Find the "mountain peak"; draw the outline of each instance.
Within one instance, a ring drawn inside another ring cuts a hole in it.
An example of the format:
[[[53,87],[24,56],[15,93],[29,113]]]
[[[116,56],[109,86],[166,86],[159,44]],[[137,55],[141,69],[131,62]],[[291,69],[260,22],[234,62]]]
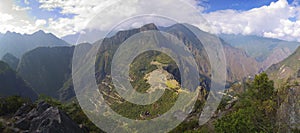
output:
[[[154,30],[158,30],[157,26],[153,23],[149,23],[151,24],[147,24],[141,27],[141,31]]]
[[[47,34],[42,30],[38,30],[38,31],[32,34],[33,35],[42,35]]]
[[[6,36],[14,36],[18,35],[21,36],[21,34],[19,33],[8,31],[3,35]]]

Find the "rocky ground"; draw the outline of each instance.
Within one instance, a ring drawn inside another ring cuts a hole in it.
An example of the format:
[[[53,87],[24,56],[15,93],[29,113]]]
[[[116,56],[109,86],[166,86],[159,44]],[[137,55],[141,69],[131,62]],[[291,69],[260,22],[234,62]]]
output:
[[[88,131],[83,127],[77,124],[64,112],[57,108],[50,105],[45,102],[40,102],[34,108],[34,105],[28,104],[24,105],[16,112],[12,118],[8,119],[0,119],[0,123],[2,123],[2,128],[0,132],[19,133],[83,133]]]

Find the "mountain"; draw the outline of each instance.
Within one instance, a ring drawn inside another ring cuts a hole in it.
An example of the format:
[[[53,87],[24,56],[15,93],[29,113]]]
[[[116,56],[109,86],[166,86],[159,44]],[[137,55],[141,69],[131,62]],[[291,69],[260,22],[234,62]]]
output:
[[[71,74],[71,64],[73,53],[74,47],[40,47],[26,53],[21,60],[18,67],[17,71],[20,76],[29,83],[38,94],[44,94],[55,98],[59,98],[58,90],[62,88],[65,82],[70,78]]]
[[[288,78],[300,78],[300,46],[294,53],[287,58],[280,62],[271,66],[272,67],[268,68],[266,72],[267,72],[271,79],[275,80],[275,83],[285,82]]]
[[[2,62],[3,61],[9,65],[12,69],[16,70],[18,66],[19,62],[19,59],[13,55],[9,53],[5,54],[2,58]]]
[[[223,45],[226,61],[227,67],[227,80],[229,81],[233,81],[241,79],[250,75],[254,75],[259,70],[257,61],[247,55],[243,50],[239,49],[233,47],[223,40],[223,39],[219,38],[221,42]],[[170,27],[168,27],[164,28],[166,32],[173,34],[178,37],[182,40],[193,40],[193,33],[190,33],[191,31],[187,29],[181,24],[177,24]],[[193,44],[191,50],[192,53],[196,52],[196,50],[201,53],[206,53],[206,51],[203,51],[204,50],[203,46],[199,40],[197,41],[199,42],[192,42]],[[199,69],[200,70],[204,68],[209,68],[209,61],[207,61],[201,62],[205,59],[204,58],[200,56],[194,55],[196,59],[198,65],[201,66]],[[206,32],[202,31],[196,27],[192,26],[193,25],[183,24],[187,27],[194,30],[194,32],[196,31],[198,35],[199,34],[203,36],[214,36]],[[202,74],[209,76],[210,75],[206,72],[202,72]],[[209,57],[205,57],[206,61]],[[187,45],[188,45],[187,42],[183,42]],[[183,35],[185,37],[180,37],[180,35],[182,36]],[[202,49],[202,51],[198,51],[200,50],[198,49]]]
[[[105,38],[93,44],[93,46],[101,45],[97,52],[98,52],[96,60],[95,71],[96,71],[95,75],[100,92],[107,103],[114,111],[121,115],[131,119],[150,119],[160,115],[169,109],[176,99],[179,93],[190,93],[188,92],[183,92],[180,86],[182,78],[174,61],[162,53],[150,51],[143,53],[134,59],[130,66],[129,73],[129,77],[133,88],[142,93],[152,91],[152,90],[166,88],[166,90],[162,97],[156,102],[149,105],[141,106],[133,104],[123,99],[116,91],[112,82],[111,71],[111,62],[118,48],[122,48],[125,52],[128,51],[127,47],[122,47],[121,44],[135,35],[144,31],[148,31],[159,30],[155,24],[148,24],[139,28],[121,31],[110,37]],[[163,28],[163,31],[172,35],[182,42],[187,47],[194,57],[200,73],[192,73],[200,75],[201,84],[198,86],[202,87],[200,97],[204,99],[207,95],[210,88],[209,85],[212,71],[207,53],[201,41],[197,39],[197,38],[189,28],[194,28],[192,29],[205,39],[210,40],[216,36],[210,34],[190,25],[182,24],[178,24]],[[250,75],[254,75],[258,70],[258,64],[255,59],[247,55],[245,51],[231,46],[221,39],[221,42],[224,48],[224,52],[227,59],[227,66],[222,66],[227,68],[228,76],[228,82],[234,82],[242,79]],[[163,40],[173,39],[171,38],[164,37],[157,33],[151,33],[141,37],[132,43],[137,43],[140,45],[153,44],[156,46],[166,44]],[[95,105],[96,106],[91,105],[91,112],[96,111],[99,106]],[[174,119],[179,118],[177,114],[174,114]],[[89,94],[88,99],[92,94],[88,92],[83,94]],[[211,47],[214,47],[214,43],[211,43]],[[153,87],[153,85],[157,85],[158,87]],[[96,50],[93,47],[92,50]]]
[[[227,68],[227,75],[228,81],[235,81],[243,79],[246,77],[251,76],[253,76],[259,72],[260,65],[259,64],[255,59],[249,56],[248,55],[245,51],[241,50],[242,49],[235,48],[227,44],[228,45],[224,45],[224,50],[226,58]],[[226,44],[225,41],[224,44]]]
[[[266,69],[273,64],[275,64],[281,61],[293,53],[300,44],[300,43],[296,42],[283,41],[283,40],[268,38],[251,35],[240,35],[226,34],[223,34],[219,35],[224,41],[233,46],[237,48],[239,48],[245,50],[248,55],[254,58],[259,62],[260,62],[262,69]]]
[[[54,35],[50,33],[44,33],[46,32],[40,30],[32,34],[25,34],[23,35],[18,33],[12,32],[6,32],[0,40],[0,58],[6,54],[7,53],[9,53],[19,58],[25,53],[29,51],[38,47],[44,47],[63,46],[68,46],[70,45],[66,42],[58,38]]]
[[[38,94],[45,94],[64,101],[72,98],[75,96],[71,76],[71,64],[74,47],[40,47],[26,53],[20,61],[17,71],[33,88]],[[153,24],[149,24],[140,28],[117,32],[115,35],[103,39],[103,46],[99,49],[96,62],[96,77],[99,84],[109,76],[110,74],[111,61],[115,52],[119,48],[120,44],[133,35],[142,32],[140,31],[155,30],[159,29]],[[211,70],[208,56],[201,42],[192,34],[190,30],[181,24],[177,24],[172,26],[164,28],[164,31],[174,35],[188,47],[194,55],[197,64],[198,64],[200,72],[199,74],[208,81],[209,81]],[[250,57],[242,50],[233,47],[222,41],[224,47],[227,60],[228,81],[231,82],[242,79],[247,76],[255,74],[258,70],[257,63],[254,59]],[[168,71],[173,74],[174,74],[175,78],[179,79],[177,70],[169,66]],[[204,32],[193,26],[205,36],[214,36]],[[101,40],[94,43],[93,46],[100,44]],[[89,43],[87,47],[93,47]]]
[[[1,61],[0,62],[0,96],[7,96],[18,95],[24,97],[29,98],[34,101],[35,100],[36,100],[38,96],[37,95],[31,88],[21,77],[17,75],[15,71],[9,67],[9,65]]]

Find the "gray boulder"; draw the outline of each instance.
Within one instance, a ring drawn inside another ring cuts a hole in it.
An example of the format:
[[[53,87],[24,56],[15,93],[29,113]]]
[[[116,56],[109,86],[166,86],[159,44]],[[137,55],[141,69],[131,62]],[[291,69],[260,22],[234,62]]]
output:
[[[50,105],[44,102],[39,102],[41,103],[38,103],[37,107],[28,112],[29,111],[24,111],[27,107],[20,108],[15,115],[16,122],[15,122],[14,126],[22,130],[32,133],[81,133],[85,131],[79,127],[67,114],[57,108]]]

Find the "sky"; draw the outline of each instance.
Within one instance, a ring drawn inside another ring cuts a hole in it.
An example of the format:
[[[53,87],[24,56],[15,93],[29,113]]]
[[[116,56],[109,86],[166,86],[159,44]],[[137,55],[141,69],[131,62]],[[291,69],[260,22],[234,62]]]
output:
[[[167,13],[171,14],[179,11],[176,8],[176,0],[166,0],[157,2],[139,9],[138,7],[144,4],[146,0],[123,0],[0,0],[0,33],[4,34],[8,31],[24,34],[25,33],[30,34],[39,30],[50,32],[60,37],[79,33],[86,29],[88,23],[91,19],[105,8],[113,4],[120,2],[119,7],[114,8],[101,15],[108,15],[117,14],[125,18],[131,14],[141,12],[141,13],[157,6],[167,5],[168,7]],[[197,10],[196,14],[203,16],[207,21],[212,29],[217,33],[232,34],[255,35],[291,41],[300,41],[300,0],[184,0]],[[116,23],[114,17],[110,17],[108,20],[98,22],[102,24],[97,26],[100,30],[107,31],[111,23]],[[183,14],[177,14],[181,16],[187,16]],[[186,11],[184,12],[193,13],[192,10],[190,12]]]

